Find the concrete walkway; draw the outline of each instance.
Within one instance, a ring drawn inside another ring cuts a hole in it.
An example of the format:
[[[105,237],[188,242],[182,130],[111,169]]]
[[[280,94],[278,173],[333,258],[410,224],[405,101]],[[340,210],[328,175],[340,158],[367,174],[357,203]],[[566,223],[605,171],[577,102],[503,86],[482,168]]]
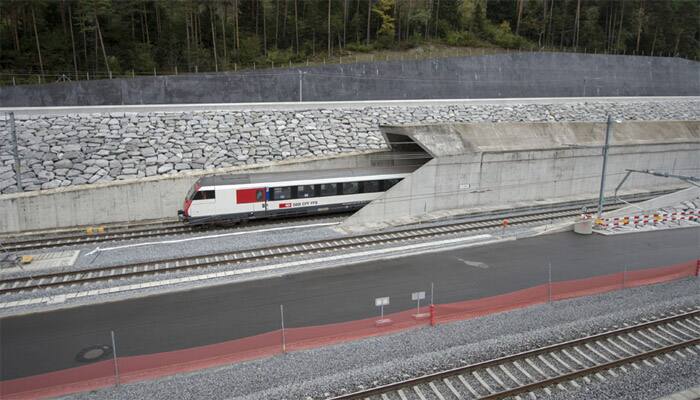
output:
[[[700,386],[695,386],[697,387],[692,388],[682,391],[674,393],[670,395],[658,398],[657,400],[695,400],[700,399]]]

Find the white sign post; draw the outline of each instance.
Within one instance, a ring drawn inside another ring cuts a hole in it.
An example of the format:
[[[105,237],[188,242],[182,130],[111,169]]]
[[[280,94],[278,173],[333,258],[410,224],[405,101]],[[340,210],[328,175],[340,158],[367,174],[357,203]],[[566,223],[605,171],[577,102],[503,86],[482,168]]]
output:
[[[417,301],[417,314],[420,314],[420,301],[424,299],[425,299],[425,292],[423,291],[419,292],[413,292],[411,297],[413,301]]]
[[[430,313],[421,313],[420,310],[420,302],[426,298],[426,295],[424,291],[419,291],[421,292],[413,292],[411,296],[412,300],[417,302],[417,309],[416,314],[413,315],[413,318],[417,320],[424,319],[430,317]],[[431,292],[431,300],[432,298],[432,290]],[[431,286],[431,291],[432,289],[432,284]]]
[[[380,298],[376,298],[375,301],[375,306],[380,307],[381,313],[381,319],[383,319],[384,315],[384,314],[383,310],[385,305],[389,305],[390,303],[390,297],[382,297]]]
[[[381,297],[379,298],[375,298],[375,305],[376,307],[380,307],[380,319],[375,322],[375,325],[379,326],[391,324],[391,320],[387,318],[386,320],[384,317],[384,306],[390,304],[390,297]]]

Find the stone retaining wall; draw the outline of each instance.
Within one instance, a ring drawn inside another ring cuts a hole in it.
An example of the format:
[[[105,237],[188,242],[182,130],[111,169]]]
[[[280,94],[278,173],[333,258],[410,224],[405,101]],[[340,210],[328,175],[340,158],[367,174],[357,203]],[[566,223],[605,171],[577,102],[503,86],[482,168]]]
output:
[[[626,120],[700,120],[700,101],[680,100],[654,102],[549,104],[420,106],[412,107],[384,106],[337,109],[322,109],[287,111],[211,111],[74,114],[59,116],[18,116],[16,122],[23,173],[22,180],[24,191],[28,191],[176,173],[183,170],[217,168],[282,160],[380,149],[386,146],[379,130],[379,125],[424,124],[440,122],[563,121],[603,121],[607,113]],[[9,128],[7,120],[0,120],[0,194],[17,192]]]

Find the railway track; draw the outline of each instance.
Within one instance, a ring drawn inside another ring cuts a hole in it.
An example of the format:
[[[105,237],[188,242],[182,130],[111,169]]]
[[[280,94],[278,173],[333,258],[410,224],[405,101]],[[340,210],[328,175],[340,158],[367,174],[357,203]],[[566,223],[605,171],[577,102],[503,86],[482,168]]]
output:
[[[595,380],[604,382],[632,369],[639,369],[643,365],[650,366],[678,358],[697,357],[700,352],[700,311],[696,308],[626,327],[487,361],[455,368],[423,376],[331,398],[331,400],[367,399],[372,400],[422,400],[532,398],[556,395],[557,391],[577,390]]]
[[[49,248],[70,246],[120,240],[128,240],[159,236],[165,236],[191,233],[204,230],[203,228],[185,225],[181,223],[173,223],[147,228],[118,228],[113,230],[108,229],[103,233],[90,234],[82,233],[72,233],[68,234],[26,239],[7,241],[2,241],[2,248],[4,251],[13,252]]]
[[[194,226],[187,225],[177,222],[144,222],[132,224],[105,226],[103,232],[98,231],[91,234],[86,233],[87,228],[83,230],[74,230],[60,234],[40,233],[23,236],[10,236],[0,237],[0,251],[7,252],[18,252],[31,250],[75,246],[113,241],[123,241],[153,237],[171,236],[213,230],[220,230],[222,227]],[[634,202],[641,201],[661,195],[669,193],[669,191],[660,191],[629,197],[629,201]],[[257,226],[262,226],[279,223],[279,221],[271,221],[262,220],[248,222]],[[588,205],[587,201],[573,203],[572,208]],[[297,217],[311,220],[329,217],[327,216],[319,217]],[[625,203],[610,201],[610,205],[621,204]]]
[[[60,272],[2,280],[0,284],[0,294],[13,294],[49,288],[80,285],[87,283],[148,276],[169,272],[181,272],[235,264],[258,262],[273,259],[339,251],[348,251],[364,248],[433,238],[470,232],[499,228],[503,225],[501,218],[471,222],[465,222],[420,228],[411,228],[381,233],[376,233],[268,247],[216,253],[200,256],[193,256],[167,259],[150,262],[144,262],[107,267],[99,267],[70,272]],[[509,227],[546,221],[551,222],[566,219],[580,214],[580,208],[566,210],[525,215],[509,218]],[[619,207],[614,205],[608,208]]]
[[[107,228],[104,233],[88,234],[75,232],[62,235],[34,237],[27,239],[4,241],[0,238],[0,251],[15,252],[90,244],[113,241],[124,241],[154,237],[162,237],[210,231],[218,231],[230,229],[235,225],[217,225],[211,226],[201,225],[193,226],[175,222],[176,223],[160,224],[146,228],[142,227],[153,224],[139,225],[129,228],[117,228],[113,229]],[[274,220],[249,221],[246,226],[257,226],[261,227],[281,223]],[[311,217],[298,217],[293,220],[313,221],[320,219],[328,219],[330,216],[313,216]]]

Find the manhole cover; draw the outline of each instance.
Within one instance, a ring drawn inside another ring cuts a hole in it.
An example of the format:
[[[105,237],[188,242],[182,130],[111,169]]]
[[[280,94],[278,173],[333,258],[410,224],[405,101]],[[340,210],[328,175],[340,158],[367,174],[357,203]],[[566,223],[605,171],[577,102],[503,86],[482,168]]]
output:
[[[107,358],[112,355],[112,350],[111,346],[105,345],[94,345],[83,349],[76,355],[76,361],[81,362],[91,362],[96,361]]]

